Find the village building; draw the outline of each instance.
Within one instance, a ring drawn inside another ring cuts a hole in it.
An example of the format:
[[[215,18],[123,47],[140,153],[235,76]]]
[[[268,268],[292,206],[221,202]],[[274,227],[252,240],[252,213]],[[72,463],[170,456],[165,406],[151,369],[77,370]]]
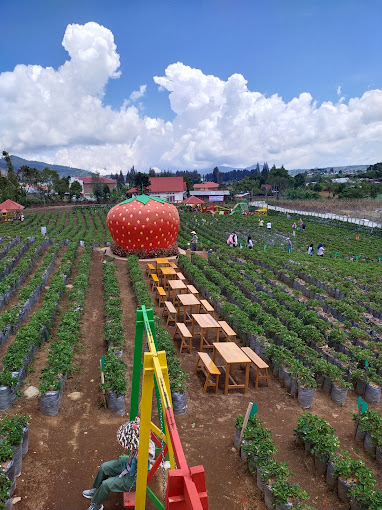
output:
[[[164,199],[171,203],[179,203],[183,201],[187,191],[187,187],[186,183],[183,179],[183,177],[150,177],[150,185],[148,189],[148,192],[150,196]],[[126,192],[135,195],[141,194],[141,190],[136,187],[132,187]]]

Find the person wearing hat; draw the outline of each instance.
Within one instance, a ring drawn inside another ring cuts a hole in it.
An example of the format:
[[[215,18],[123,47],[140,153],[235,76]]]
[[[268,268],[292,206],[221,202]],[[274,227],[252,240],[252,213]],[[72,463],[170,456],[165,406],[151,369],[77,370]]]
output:
[[[91,504],[88,510],[101,510],[104,508],[102,502],[106,500],[110,492],[129,492],[136,489],[137,462],[139,441],[139,429],[140,425],[139,418],[137,420],[124,423],[117,431],[117,440],[122,447],[130,451],[129,455],[116,460],[107,461],[101,465],[90,489],[84,490],[82,494],[86,498],[91,500]],[[155,443],[150,439],[149,448],[149,458],[148,471],[155,458]]]
[[[198,238],[195,231],[192,231],[191,234],[192,234],[191,245],[191,250],[193,251],[197,251],[197,246]]]
[[[290,253],[292,252],[292,243],[290,238],[288,236],[287,241],[287,252]]]

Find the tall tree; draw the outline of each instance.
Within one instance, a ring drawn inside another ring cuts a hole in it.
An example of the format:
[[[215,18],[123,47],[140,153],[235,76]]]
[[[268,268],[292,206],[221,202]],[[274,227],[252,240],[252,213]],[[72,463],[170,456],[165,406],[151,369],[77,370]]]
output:
[[[7,167],[7,176],[9,181],[12,185],[12,195],[11,199],[16,200],[17,200],[18,196],[19,184],[17,176],[14,170],[14,168],[10,157],[8,153],[9,152],[3,151],[3,156],[5,159]]]
[[[73,181],[69,188],[69,193],[70,199],[71,201],[74,195],[78,200],[81,196],[82,192],[82,187],[79,181],[75,180],[76,181]]]
[[[100,176],[99,172],[96,172],[96,173],[92,175],[91,182],[92,183],[93,195],[96,197],[97,201],[102,197],[102,185]]]
[[[213,178],[214,182],[220,184],[221,182],[221,177],[220,172],[218,168],[219,167],[215,167],[213,171]]]
[[[137,193],[140,194],[149,194],[149,188],[151,184],[150,179],[148,175],[140,172],[137,172],[134,176],[134,185],[137,189]]]

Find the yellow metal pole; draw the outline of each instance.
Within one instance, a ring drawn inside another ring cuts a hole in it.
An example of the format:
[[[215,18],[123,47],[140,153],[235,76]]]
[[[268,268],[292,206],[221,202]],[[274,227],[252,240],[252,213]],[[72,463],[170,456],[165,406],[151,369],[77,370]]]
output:
[[[137,476],[136,493],[136,501],[135,510],[145,510],[147,482],[147,477],[149,450],[150,428],[152,409],[152,401],[154,382],[153,357],[152,353],[144,353],[144,359],[141,408],[141,414],[139,442]]]

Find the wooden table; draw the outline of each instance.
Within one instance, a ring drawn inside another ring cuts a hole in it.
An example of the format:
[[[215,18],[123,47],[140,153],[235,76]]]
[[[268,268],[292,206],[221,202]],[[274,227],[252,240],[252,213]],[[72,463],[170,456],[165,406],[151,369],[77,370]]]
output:
[[[213,316],[209,314],[201,314],[192,314],[192,334],[194,338],[194,331],[196,323],[200,328],[200,351],[203,351],[203,347],[212,349],[214,346],[208,343],[208,335],[210,330],[216,330],[216,342],[219,342],[219,336],[220,326]]]
[[[175,303],[176,295],[185,292],[187,292],[187,287],[182,280],[172,279],[174,280],[169,280],[168,284],[170,289],[170,299],[172,294],[172,301],[175,306]]]
[[[156,263],[156,269],[158,274],[158,272],[160,267],[163,266],[169,266],[170,263],[169,262],[167,258],[157,258],[155,259]]]
[[[197,307],[197,313],[200,309],[200,302],[194,295],[190,294],[177,294],[178,306],[178,319],[180,312],[180,307],[183,307],[183,323],[191,322],[193,320],[190,316],[192,312],[194,306]]]
[[[225,383],[224,394],[227,394],[229,389],[239,389],[243,388],[245,393],[248,391],[249,377],[249,372],[251,361],[249,357],[242,351],[238,345],[233,342],[215,342],[213,345],[213,360],[215,363],[216,355],[219,354],[225,362],[225,366],[219,366],[218,368],[225,370]],[[244,364],[246,365],[245,374],[245,384],[238,384],[230,374],[231,365]],[[231,380],[231,384],[229,384]]]
[[[163,284],[165,291],[168,287],[168,280],[177,278],[177,274],[173,268],[169,267],[161,267],[160,270],[160,274]]]

